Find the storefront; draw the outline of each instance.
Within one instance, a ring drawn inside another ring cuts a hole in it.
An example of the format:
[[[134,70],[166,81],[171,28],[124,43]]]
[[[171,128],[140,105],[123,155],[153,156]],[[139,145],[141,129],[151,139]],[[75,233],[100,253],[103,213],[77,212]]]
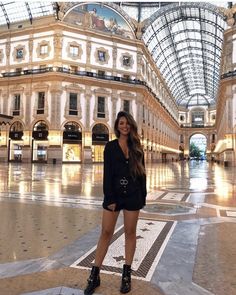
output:
[[[97,124],[93,127],[92,132],[92,161],[95,162],[103,162],[104,158],[103,156],[105,144],[109,141],[109,131],[107,127],[103,124]]]
[[[40,121],[35,124],[34,129],[32,135],[32,162],[39,162],[46,163],[48,155],[47,156],[48,150],[48,127],[44,121]]]
[[[82,130],[79,124],[75,122],[69,122],[65,124],[63,134],[63,161],[64,163],[69,162],[81,162],[82,154]]]
[[[9,141],[8,160],[10,162],[21,162],[22,160],[23,139],[23,126],[21,122],[14,122],[10,128],[9,137]]]

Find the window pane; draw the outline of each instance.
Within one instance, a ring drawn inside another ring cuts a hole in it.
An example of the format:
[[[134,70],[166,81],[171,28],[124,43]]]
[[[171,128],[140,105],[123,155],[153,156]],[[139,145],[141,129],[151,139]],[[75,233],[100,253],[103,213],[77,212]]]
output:
[[[104,51],[100,51],[99,49],[98,53],[98,57],[99,61],[105,61],[106,53]]]
[[[38,95],[38,109],[44,109],[45,99],[45,92],[39,92]]]
[[[98,112],[97,116],[103,118],[105,118],[105,97],[98,97]]]
[[[20,110],[20,94],[15,94],[14,99],[14,110]]]
[[[126,56],[123,56],[123,65],[128,66],[130,66],[130,57]]]
[[[128,100],[124,100],[124,111],[128,112],[129,114],[130,110],[130,101]]]
[[[48,53],[48,46],[46,45],[41,45],[40,48],[40,54],[43,54],[41,55],[46,54]]]
[[[72,110],[77,110],[77,94],[75,93],[70,93],[69,104],[69,109]]]
[[[73,56],[78,56],[79,52],[79,48],[76,46],[71,45],[70,48],[70,54]]]
[[[17,49],[16,54],[16,58],[18,59],[23,58],[23,49],[21,48],[22,49]]]

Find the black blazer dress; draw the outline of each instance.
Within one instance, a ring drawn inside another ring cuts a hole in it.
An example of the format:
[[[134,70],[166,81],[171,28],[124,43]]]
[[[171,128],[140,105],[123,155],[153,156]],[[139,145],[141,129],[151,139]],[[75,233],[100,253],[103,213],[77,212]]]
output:
[[[146,186],[146,176],[139,176],[135,178],[131,177],[129,163],[129,159],[126,159],[124,154],[118,142],[118,138],[107,143],[104,150],[104,168],[103,185],[104,199],[103,204],[103,208],[110,210],[106,207],[113,203],[116,203],[115,211],[118,211],[124,209],[132,211],[134,210],[138,210],[144,207],[146,203],[146,197],[147,193]],[[143,163],[144,165],[144,158]]]

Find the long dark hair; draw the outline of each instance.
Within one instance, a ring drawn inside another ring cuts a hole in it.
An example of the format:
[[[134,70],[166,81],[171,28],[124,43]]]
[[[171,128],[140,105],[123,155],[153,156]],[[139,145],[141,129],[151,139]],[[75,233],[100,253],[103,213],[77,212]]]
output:
[[[139,137],[138,131],[137,124],[132,115],[124,111],[120,111],[117,115],[114,126],[114,129],[116,137],[118,138],[120,137],[120,133],[118,129],[118,127],[119,121],[121,117],[126,117],[127,121],[130,126],[130,132],[128,138],[129,157],[130,165],[130,170],[131,174],[133,177],[146,175],[145,174],[145,168],[143,163],[144,159],[143,160],[144,155],[140,140],[140,135]]]

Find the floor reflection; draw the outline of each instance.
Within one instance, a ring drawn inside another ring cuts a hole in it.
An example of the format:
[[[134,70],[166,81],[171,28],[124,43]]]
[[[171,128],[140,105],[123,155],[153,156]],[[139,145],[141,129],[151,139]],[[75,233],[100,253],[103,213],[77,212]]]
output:
[[[1,164],[0,171],[0,191],[4,192],[32,193],[43,194],[50,198],[59,198],[66,195],[72,197],[82,196],[86,198],[95,198],[102,199],[103,195],[102,188],[103,168],[103,164],[69,164],[57,165],[35,164],[25,164],[11,163],[9,164]],[[183,190],[204,192],[205,191],[213,192],[218,198],[229,199],[235,198],[235,168],[225,167],[204,161],[190,161],[188,162],[173,162],[164,164],[160,163],[146,165],[147,175],[147,182],[148,192],[160,189],[173,190]]]

